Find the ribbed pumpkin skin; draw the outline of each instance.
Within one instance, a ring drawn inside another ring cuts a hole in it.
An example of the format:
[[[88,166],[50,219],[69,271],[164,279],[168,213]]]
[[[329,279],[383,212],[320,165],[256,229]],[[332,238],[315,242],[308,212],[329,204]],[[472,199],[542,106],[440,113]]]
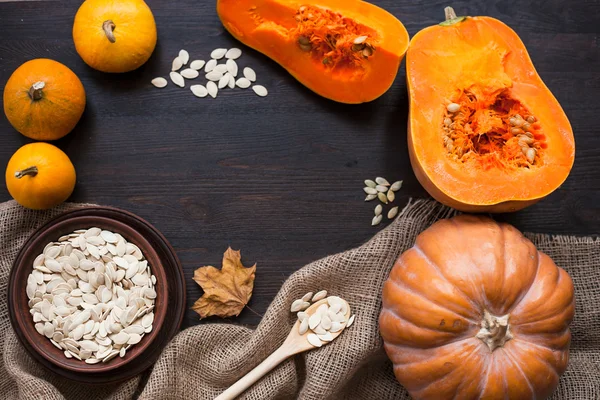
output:
[[[386,352],[393,363],[396,377],[414,399],[544,399],[557,388],[559,377],[567,367],[571,334],[569,326],[574,314],[574,292],[571,278],[546,255],[542,253],[514,227],[483,217],[464,215],[436,223],[418,236],[415,245],[400,256],[383,288],[383,305],[379,321]],[[493,351],[476,336],[482,327],[484,310],[495,316],[507,316],[512,338]]]

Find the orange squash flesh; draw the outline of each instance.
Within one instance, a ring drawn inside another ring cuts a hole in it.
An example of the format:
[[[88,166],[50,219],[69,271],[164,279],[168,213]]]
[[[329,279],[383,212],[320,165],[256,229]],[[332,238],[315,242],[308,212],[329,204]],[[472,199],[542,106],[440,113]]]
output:
[[[414,36],[407,54],[407,79],[410,95],[410,110],[408,136],[410,158],[416,176],[429,193],[440,202],[466,212],[506,212],[521,209],[538,201],[559,187],[568,176],[574,161],[575,147],[573,133],[569,122],[560,105],[538,75],[522,42],[514,31],[498,20],[487,17],[462,17],[446,23],[424,29]],[[448,112],[448,106],[452,102],[461,106],[458,112]]]
[[[393,82],[408,46],[408,33],[400,21],[386,11],[364,1],[324,0],[296,1],[292,0],[217,0],[217,12],[224,26],[236,39],[266,55],[281,65],[305,86],[324,97],[343,103],[360,103],[373,100],[387,91]],[[357,38],[365,37],[362,43],[354,43]]]

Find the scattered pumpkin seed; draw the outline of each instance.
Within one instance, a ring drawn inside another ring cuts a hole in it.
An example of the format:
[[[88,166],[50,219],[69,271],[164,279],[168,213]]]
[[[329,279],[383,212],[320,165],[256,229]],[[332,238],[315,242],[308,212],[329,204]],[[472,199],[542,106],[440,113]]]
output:
[[[156,77],[158,78],[154,78],[151,82],[154,86],[158,88],[162,88],[166,87],[168,83],[167,80],[161,77]]]
[[[204,67],[204,71],[207,73],[211,72],[217,65],[217,60],[213,59],[212,59],[207,62],[206,63]]]
[[[183,65],[183,64],[182,60],[178,57],[176,57],[172,62],[172,71],[178,71]]]
[[[394,219],[397,215],[398,214],[399,208],[397,205],[389,210],[387,216],[389,220]]]
[[[376,215],[372,220],[372,226],[376,226],[381,223],[382,219],[382,215],[380,214],[381,215]]]
[[[223,48],[217,48],[212,51],[210,55],[211,59],[213,59],[217,60],[221,59],[226,55],[227,51],[227,49]]]
[[[252,88],[255,93],[256,94],[261,97],[264,97],[268,95],[268,91],[267,90],[264,86],[260,85],[253,85]]]
[[[388,189],[387,186],[381,185],[377,185],[376,188],[377,191],[380,192],[387,192]]]
[[[370,201],[371,201],[377,198],[377,195],[373,194],[368,194],[365,198],[365,202]]]
[[[251,83],[248,79],[242,77],[242,78],[237,79],[236,84],[239,87],[244,89],[250,87]]]
[[[382,192],[378,192],[377,195],[380,201],[385,204],[388,204],[388,200],[386,194]]]
[[[369,37],[365,36],[360,36],[356,38],[355,38],[353,42],[355,44],[361,44]]]
[[[393,190],[389,189],[386,196],[389,202],[393,202],[395,199],[395,195]]]
[[[225,58],[229,59],[234,60],[238,58],[242,55],[242,50],[238,48],[230,48],[225,54]]]
[[[249,67],[245,67],[243,71],[243,74],[245,78],[252,82],[255,82],[256,80],[256,75],[255,71],[251,68]]]
[[[181,61],[183,65],[186,65],[188,63],[190,56],[189,58],[189,54],[186,50],[182,49],[183,50],[180,50],[178,57]]]
[[[380,177],[377,177],[376,180],[375,180],[378,185],[386,186],[390,186],[389,182],[384,178]]]
[[[203,68],[206,63],[204,60],[195,60],[191,62],[190,67],[191,68],[195,70],[200,70]]]
[[[390,189],[395,192],[399,190],[402,187],[403,181],[396,181],[391,185]]]
[[[171,73],[170,71],[170,77],[173,83],[176,85],[180,87],[184,87],[185,86],[185,82],[183,77],[182,76],[182,75],[177,72],[172,71]]]
[[[363,190],[366,194],[371,195],[377,195],[378,191],[375,188],[367,186],[368,187],[364,187]]]
[[[199,72],[197,70],[189,68],[187,68],[180,72],[180,73],[184,78],[189,79],[193,79],[199,76]]]
[[[375,212],[375,216],[377,216],[381,214],[383,210],[383,208],[381,204],[379,204],[375,207],[374,214]]]

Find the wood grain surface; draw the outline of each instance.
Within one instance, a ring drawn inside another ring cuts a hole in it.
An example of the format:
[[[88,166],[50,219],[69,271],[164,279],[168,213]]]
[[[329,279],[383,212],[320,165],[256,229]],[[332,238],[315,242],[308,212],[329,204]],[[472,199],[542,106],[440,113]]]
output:
[[[256,325],[285,278],[310,261],[357,246],[385,226],[370,227],[374,203],[363,203],[362,180],[379,176],[405,181],[395,203],[402,207],[410,197],[427,197],[411,171],[406,145],[407,101],[404,64],[391,90],[373,103],[351,106],[322,99],[295,81],[285,70],[262,55],[237,43],[222,27],[216,15],[214,1],[180,0],[169,1],[147,0],[156,18],[159,35],[158,47],[148,63],[135,72],[117,75],[100,73],[87,67],[75,51],[71,35],[72,21],[81,1],[0,2],[0,88],[19,65],[32,58],[49,57],[66,64],[80,76],[89,98],[83,118],[73,132],[57,143],[75,163],[78,174],[77,187],[71,201],[117,206],[135,213],[152,223],[171,241],[185,267],[189,308],[202,291],[191,279],[195,268],[205,265],[220,266],[222,255],[228,246],[241,250],[245,264],[258,263],[252,310],[245,309],[235,323]],[[498,216],[523,230],[559,234],[596,235],[600,230],[600,136],[597,125],[600,114],[600,54],[599,50],[600,8],[599,0],[497,1],[461,1],[451,2],[458,14],[494,16],[511,26],[522,38],[540,75],[565,109],[575,132],[577,151],[574,169],[565,184],[551,196],[522,212]],[[151,78],[168,75],[171,61],[183,47],[195,58],[206,59],[213,48],[235,46],[244,50],[239,67],[252,66],[270,94],[262,99],[249,90],[225,90],[215,99],[193,97],[190,91],[172,86],[159,90],[150,85]],[[441,21],[446,0],[373,0],[403,21],[411,36],[423,28]],[[18,134],[2,115],[0,119],[0,164],[5,166],[13,152],[30,140]],[[183,327],[200,323],[197,315],[188,309]],[[11,199],[5,188],[0,185],[0,202]]]

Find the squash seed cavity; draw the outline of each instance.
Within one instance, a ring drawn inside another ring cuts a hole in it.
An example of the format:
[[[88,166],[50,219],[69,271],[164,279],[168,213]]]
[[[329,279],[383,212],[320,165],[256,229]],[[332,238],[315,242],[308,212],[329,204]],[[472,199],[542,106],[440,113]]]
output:
[[[328,68],[332,68],[342,66],[359,67],[375,53],[376,49],[375,45],[378,41],[377,33],[372,29],[340,14],[320,7],[303,5],[297,11],[295,17],[297,26],[290,31],[291,37],[295,39],[301,51],[310,52],[313,57]]]
[[[511,96],[509,90],[505,90],[493,97],[485,96],[475,91],[464,90],[455,100],[444,105],[442,124],[442,142],[448,155],[458,162],[469,163],[479,168],[530,168],[537,165],[541,165],[544,151],[547,147],[545,136],[537,119],[525,106]]]

